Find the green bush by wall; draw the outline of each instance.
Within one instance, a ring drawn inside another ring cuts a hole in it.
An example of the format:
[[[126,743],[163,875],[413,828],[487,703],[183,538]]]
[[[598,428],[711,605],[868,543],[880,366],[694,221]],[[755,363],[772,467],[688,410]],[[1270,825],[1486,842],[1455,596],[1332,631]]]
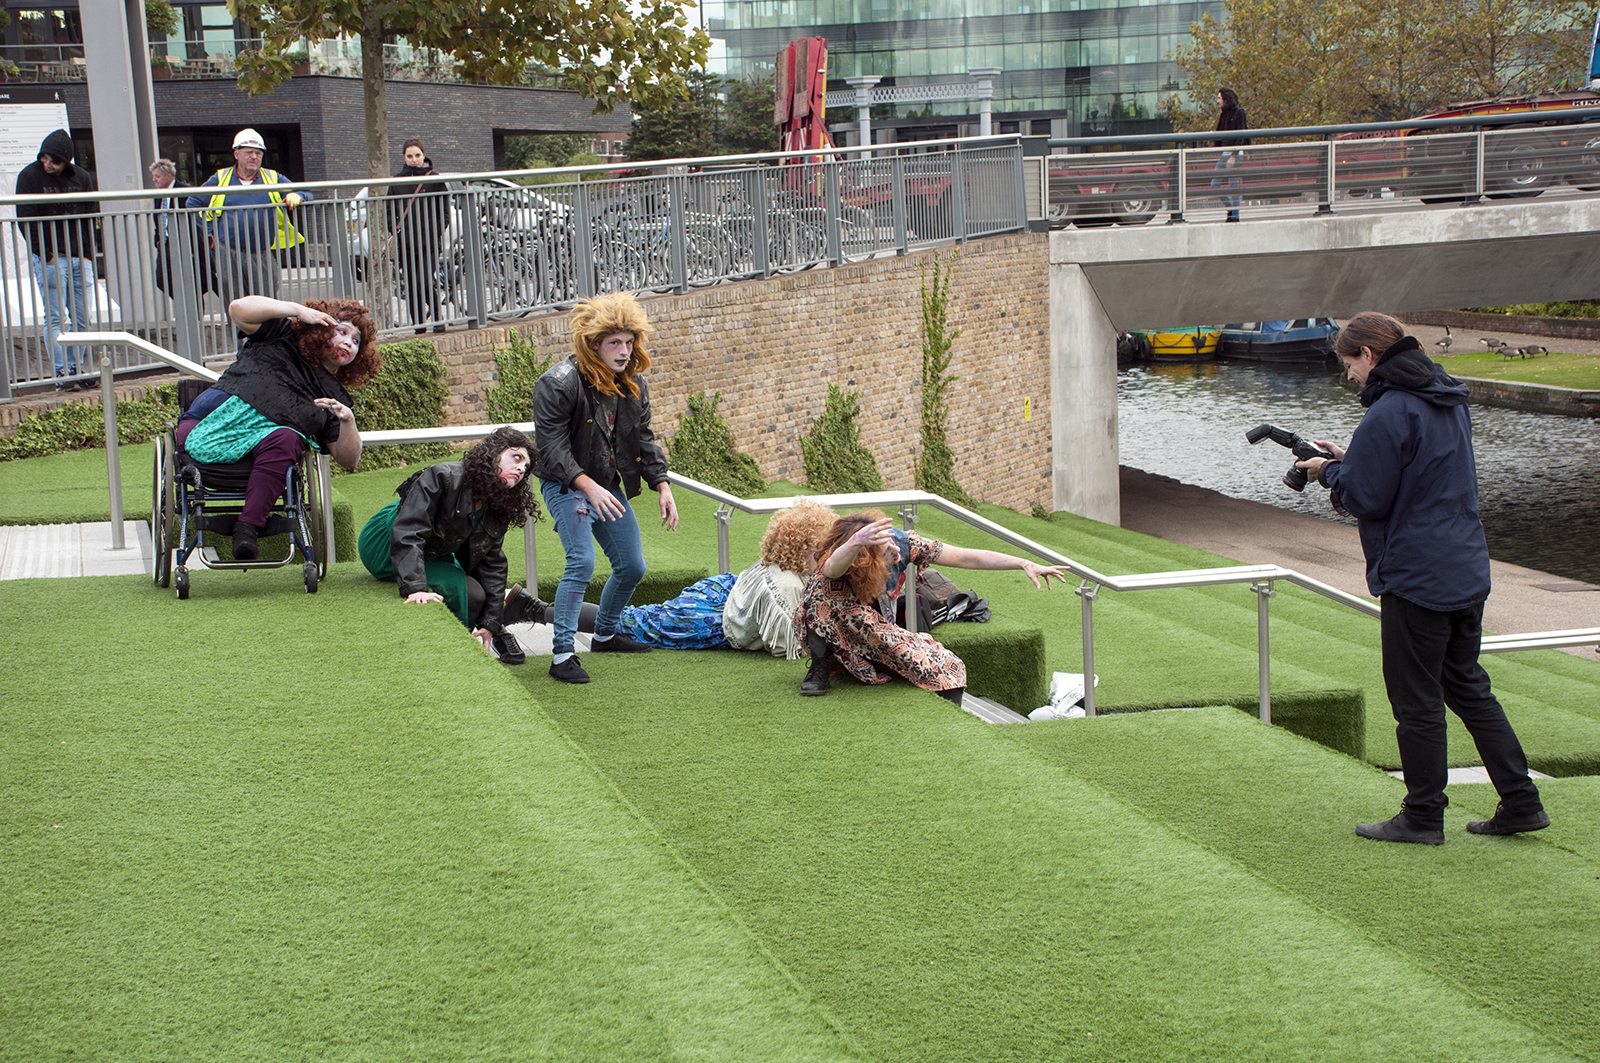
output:
[[[22,421],[14,437],[0,440],[0,461],[49,455],[74,450],[105,448],[104,414],[100,406],[82,402],[69,402],[62,406],[32,415]],[[144,398],[116,402],[118,442],[123,445],[144,443],[155,437],[178,418],[175,382],[154,386]]]
[[[508,332],[508,346],[495,348],[495,360],[499,384],[485,388],[486,414],[490,423],[525,423],[533,421],[533,391],[538,380],[556,359],[553,354],[541,358],[531,337],[526,338],[513,329]]]
[[[383,368],[365,387],[352,391],[352,408],[358,429],[366,431],[437,427],[443,423],[445,402],[448,394],[445,368],[433,342],[419,339],[381,345]],[[402,466],[417,462],[448,459],[454,453],[448,443],[417,444],[365,447],[355,472]]]
[[[856,419],[860,412],[859,393],[848,391],[830,383],[824,410],[800,442],[808,489],[821,494],[882,491],[884,484],[872,454],[860,441]]]
[[[754,458],[736,449],[728,426],[716,410],[723,394],[719,391],[708,399],[703,391],[689,395],[686,411],[680,418],[677,433],[666,441],[669,452],[669,468],[675,472],[737,496],[750,497],[764,493],[767,485]]]

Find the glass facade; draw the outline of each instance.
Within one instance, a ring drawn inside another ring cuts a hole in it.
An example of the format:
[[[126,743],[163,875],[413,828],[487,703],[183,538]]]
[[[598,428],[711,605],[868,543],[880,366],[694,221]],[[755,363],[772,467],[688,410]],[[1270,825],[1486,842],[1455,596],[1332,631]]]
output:
[[[1180,69],[1164,57],[1189,39],[1189,27],[1205,12],[1220,16],[1221,0],[1164,3],[1157,0],[702,0],[701,18],[714,40],[712,70],[737,78],[770,76],[777,51],[793,39],[821,35],[829,40],[829,104],[846,105],[854,97],[842,78],[877,74],[884,85],[907,86],[968,80],[969,68],[998,67],[1003,71],[995,85],[995,114],[1068,119],[1073,132],[1129,131],[1161,116],[1160,101],[1184,89]],[[900,104],[887,117],[976,115],[975,101],[946,101],[927,104]]]

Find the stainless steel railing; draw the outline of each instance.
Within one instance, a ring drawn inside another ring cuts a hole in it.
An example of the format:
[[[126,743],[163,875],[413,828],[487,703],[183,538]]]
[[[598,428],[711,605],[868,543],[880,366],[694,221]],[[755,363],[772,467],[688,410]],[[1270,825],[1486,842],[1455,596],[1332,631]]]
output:
[[[392,187],[418,185],[415,177],[276,185],[274,192],[310,191],[316,198],[281,212],[273,206],[210,206],[216,188],[177,189],[178,205],[161,210],[156,190],[35,197],[0,196],[0,346],[8,360],[0,400],[14,387],[52,381],[54,333],[116,330],[137,335],[199,363],[233,354],[236,337],[226,315],[226,300],[246,292],[302,299],[350,297],[368,306],[380,331],[488,324],[619,290],[668,292],[843,262],[1028,228],[1021,139],[1013,136],[926,142],[885,157],[882,148],[834,149],[798,162],[776,153],[668,162],[442,175],[411,194],[392,193]],[[94,274],[82,312],[57,290],[44,290],[30,239],[58,223],[12,217],[17,206],[47,199],[52,207],[87,202],[94,212],[71,219]],[[141,350],[116,351],[117,371],[149,364]],[[83,362],[88,376],[94,351],[63,351],[63,364]]]
[[[1094,676],[1093,606],[1102,588],[1120,592],[1245,584],[1258,596],[1258,675],[1260,720],[1271,723],[1269,601],[1277,595],[1272,584],[1283,580],[1369,616],[1381,616],[1380,605],[1278,565],[1250,565],[1109,576],[1059,553],[978,514],[932,493],[913,490],[807,496],[837,510],[895,506],[907,531],[915,527],[918,507],[927,506],[1015,547],[1078,575],[1085,677]],[[731,571],[729,528],[733,513],[770,514],[793,505],[794,498],[744,499],[670,471],[669,483],[716,502],[718,572]],[[1487,636],[1481,640],[1482,653],[1600,645],[1600,627]],[[497,424],[362,432],[363,446],[481,439],[501,426]],[[116,423],[110,369],[102,367],[102,395],[105,411],[114,547],[121,548],[122,517],[120,474],[116,461]],[[134,345],[158,361],[213,381],[218,375],[127,333],[85,333],[62,336],[72,343]],[[537,557],[532,523],[524,526],[527,579],[537,585]],[[331,521],[332,505],[328,455],[319,455],[324,512]],[[1086,680],[1084,704],[1087,716],[1096,715],[1094,683]],[[916,599],[915,567],[908,569],[906,593],[910,602]],[[331,526],[326,534],[330,564],[336,561]],[[906,609],[908,625],[914,632],[916,609]],[[534,424],[520,423],[513,426],[533,435]]]

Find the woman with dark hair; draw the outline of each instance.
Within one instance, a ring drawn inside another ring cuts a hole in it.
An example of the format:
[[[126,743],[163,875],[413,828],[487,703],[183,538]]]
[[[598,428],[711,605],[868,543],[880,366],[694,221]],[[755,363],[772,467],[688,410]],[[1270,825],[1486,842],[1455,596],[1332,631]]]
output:
[[[835,661],[861,682],[878,686],[896,674],[959,705],[966,685],[965,663],[925,632],[913,633],[893,622],[895,597],[899,596],[908,564],[922,570],[937,561],[941,566],[979,570],[1021,569],[1038,586],[1049,587],[1051,577],[1065,582],[1068,574],[1061,568],[1042,565],[995,551],[959,548],[896,529],[881,511],[867,510],[839,518],[815,549],[820,569],[807,583],[794,619],[796,636],[808,649],[813,661],[800,689],[803,696],[827,694]]]
[[[442,253],[441,240],[449,222],[450,204],[446,183],[440,181],[390,185],[386,202],[388,228],[394,233],[397,255],[412,324],[416,333],[425,332],[424,320],[439,318],[439,295],[432,278]],[[403,164],[395,177],[425,177],[437,174],[431,160],[426,155],[421,138],[413,137],[404,141]],[[435,324],[434,332],[444,331],[444,325]]]
[[[381,367],[374,326],[364,306],[350,299],[309,300],[301,304],[253,294],[233,301],[228,312],[243,341],[238,357],[213,386],[200,394],[179,419],[174,438],[196,461],[231,464],[251,454],[254,463],[246,488],[244,505],[232,532],[232,549],[235,560],[253,560],[259,556],[258,537],[273,504],[284,492],[286,471],[299,460],[307,443],[353,470],[361,455],[361,439],[355,425],[348,388],[364,386]]]
[[[501,426],[469,450],[461,461],[441,462],[413,474],[396,489],[398,497],[366,522],[357,547],[364,566],[379,580],[397,582],[400,595],[407,604],[444,603],[487,649],[493,648],[503,664],[521,664],[525,657],[514,639],[506,637],[501,619],[508,566],[502,543],[508,530],[538,517],[538,504],[533,495],[528,472],[537,455],[532,441],[520,430]]]
[[[1387,821],[1357,824],[1355,833],[1371,840],[1442,845],[1448,776],[1446,708],[1458,716],[1472,738],[1500,800],[1493,818],[1468,822],[1465,829],[1476,834],[1504,835],[1540,830],[1550,825],[1522,748],[1479,660],[1484,606],[1490,590],[1490,559],[1480,515],[1467,386],[1446,374],[1392,316],[1365,311],[1348,321],[1335,342],[1335,352],[1351,380],[1362,386],[1358,399],[1366,411],[1347,448],[1323,439],[1315,443],[1334,458],[1312,458],[1296,464],[1328,488],[1334,508],[1357,518],[1369,590],[1381,603],[1380,630],[1383,670],[1407,793],[1400,812]]]
[[[1245,111],[1239,104],[1238,96],[1232,88],[1224,87],[1219,90],[1217,98],[1219,113],[1216,131],[1237,131],[1249,129],[1248,119]],[[1215,167],[1216,170],[1234,170],[1243,165],[1243,151],[1223,151]],[[1228,210],[1226,222],[1240,222],[1239,208],[1241,204],[1241,197],[1224,195],[1221,201]],[[1251,144],[1250,137],[1232,137],[1213,140],[1214,146],[1226,148],[1237,148]],[[1237,188],[1240,184],[1240,177],[1234,176],[1227,179],[1227,186]],[[1221,186],[1222,178],[1214,178],[1211,183],[1212,188]]]

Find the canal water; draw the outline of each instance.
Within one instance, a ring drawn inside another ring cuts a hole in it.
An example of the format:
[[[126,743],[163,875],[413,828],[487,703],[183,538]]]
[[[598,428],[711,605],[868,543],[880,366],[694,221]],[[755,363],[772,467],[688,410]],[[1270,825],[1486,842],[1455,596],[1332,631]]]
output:
[[[1242,499],[1257,501],[1335,521],[1355,523],[1332,512],[1326,491],[1313,484],[1298,495],[1280,481],[1292,462],[1290,451],[1268,440],[1252,446],[1245,441],[1246,431],[1266,421],[1305,437],[1347,443],[1364,412],[1353,391],[1342,386],[1334,367],[1273,366],[1222,361],[1197,364],[1141,364],[1119,370],[1120,463]],[[1548,415],[1471,405],[1482,515],[1491,557],[1568,578],[1600,584],[1600,420]]]

